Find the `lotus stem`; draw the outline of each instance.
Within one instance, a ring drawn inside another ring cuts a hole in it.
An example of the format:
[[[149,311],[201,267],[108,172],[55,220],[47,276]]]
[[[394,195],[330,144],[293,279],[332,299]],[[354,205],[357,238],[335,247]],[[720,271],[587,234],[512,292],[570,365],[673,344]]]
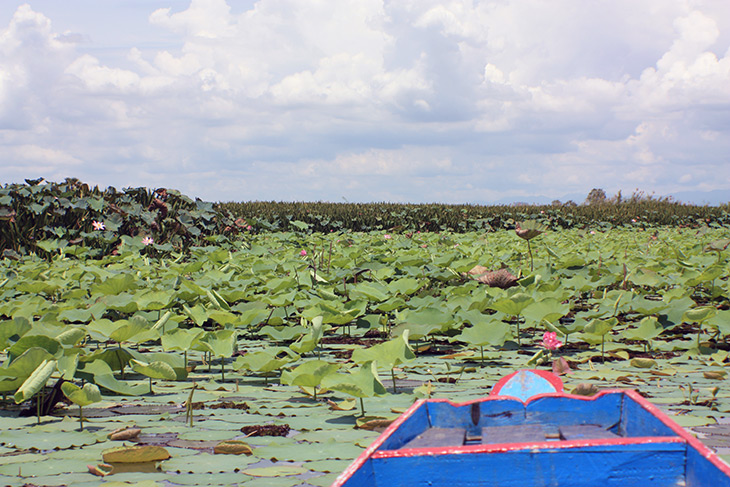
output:
[[[530,240],[528,238],[527,242],[528,248],[528,253],[530,257],[530,266],[531,272],[534,271],[533,262],[533,256],[531,250]]]
[[[40,424],[41,420],[41,404],[43,400],[43,391],[41,390],[39,395],[37,398],[37,424]]]
[[[83,406],[79,405],[79,413],[80,427],[80,431],[83,431],[83,414],[82,407]]]
[[[363,417],[365,416],[364,401],[362,397],[358,398],[360,399],[361,412],[361,416]]]
[[[391,371],[392,380],[394,392],[394,394],[397,393],[396,383],[396,379],[394,371],[394,368],[392,368]]]

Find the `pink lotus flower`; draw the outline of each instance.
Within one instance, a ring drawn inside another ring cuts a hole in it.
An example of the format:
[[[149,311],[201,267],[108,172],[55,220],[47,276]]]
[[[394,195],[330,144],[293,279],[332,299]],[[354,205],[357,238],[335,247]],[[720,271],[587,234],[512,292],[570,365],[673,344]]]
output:
[[[387,234],[385,234],[384,237],[386,239],[391,239],[392,237],[391,235]]]
[[[150,236],[146,236],[142,238],[142,244],[146,246],[153,244],[154,242],[153,238]]]
[[[556,350],[562,346],[564,342],[558,341],[556,332],[545,332],[543,336],[542,345],[547,349],[551,351]]]
[[[301,256],[306,256],[307,254],[306,250],[301,250],[300,255]]]
[[[103,222],[99,221],[93,221],[92,224],[94,230],[105,230],[105,226]]]

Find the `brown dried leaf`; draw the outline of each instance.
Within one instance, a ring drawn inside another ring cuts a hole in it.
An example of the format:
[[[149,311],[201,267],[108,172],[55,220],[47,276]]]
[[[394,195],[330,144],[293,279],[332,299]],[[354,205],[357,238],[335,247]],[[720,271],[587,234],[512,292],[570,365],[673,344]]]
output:
[[[571,394],[581,395],[586,396],[590,396],[594,395],[598,393],[598,388],[594,384],[584,383],[579,383],[571,392]]]
[[[138,437],[141,431],[139,428],[121,428],[114,431],[108,435],[108,438],[113,441],[121,441],[130,440],[134,438]]]
[[[102,453],[102,458],[105,463],[138,463],[153,462],[167,459],[171,457],[168,451],[164,447],[149,445],[137,446],[119,447],[106,450]]]
[[[477,265],[471,269],[467,274],[470,275],[474,276],[478,276],[490,270],[481,265]]]
[[[214,446],[214,454],[232,454],[237,455],[242,454],[247,455],[251,455],[253,452],[250,446],[246,443],[242,441],[236,440],[226,440],[228,441],[223,441]]]
[[[372,431],[378,429],[387,428],[394,420],[374,419],[376,420],[371,420],[363,423],[358,426],[358,428]]]
[[[573,373],[568,362],[564,357],[559,357],[553,360],[552,365],[552,371],[555,375],[560,376]]]
[[[476,278],[477,281],[486,284],[490,287],[497,287],[502,289],[506,289],[517,285],[518,278],[512,274],[506,269],[500,269],[496,271],[489,271],[481,275]]]
[[[101,463],[96,465],[87,465],[89,472],[94,475],[102,477],[109,475],[113,473],[113,466],[108,464]]]
[[[329,399],[327,402],[331,410],[338,411],[350,411],[356,407],[356,399],[347,399],[338,403]]]
[[[703,374],[704,378],[708,379],[717,380],[722,380],[726,377],[727,373],[726,371],[704,371]]]

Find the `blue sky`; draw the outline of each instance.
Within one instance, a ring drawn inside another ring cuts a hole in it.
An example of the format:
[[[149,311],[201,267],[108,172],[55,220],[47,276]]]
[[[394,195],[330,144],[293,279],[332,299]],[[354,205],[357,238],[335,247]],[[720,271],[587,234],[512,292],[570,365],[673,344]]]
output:
[[[478,203],[583,198],[593,188],[626,195],[637,189],[658,195],[690,195],[700,203],[730,200],[730,3],[725,0],[493,0],[489,1],[263,0],[67,0],[3,1],[0,19],[0,184],[40,177],[56,182],[71,176],[101,187],[170,187],[210,201],[280,200]]]

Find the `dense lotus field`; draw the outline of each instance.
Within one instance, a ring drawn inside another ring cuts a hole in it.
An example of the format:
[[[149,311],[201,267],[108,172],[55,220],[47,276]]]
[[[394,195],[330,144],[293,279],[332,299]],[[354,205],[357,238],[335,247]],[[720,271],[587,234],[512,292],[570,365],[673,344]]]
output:
[[[508,230],[486,233],[250,233],[236,241],[193,248],[179,255],[136,237],[125,238],[114,254],[95,260],[80,260],[64,247],[40,256],[0,260],[0,391],[3,395],[0,411],[0,485],[69,485],[168,485],[327,486],[377,435],[380,430],[419,397],[443,397],[458,401],[484,396],[497,379],[520,367],[536,367],[561,373],[567,389],[587,394],[606,387],[633,387],[715,447],[722,447],[727,426],[717,427],[730,412],[730,390],[727,386],[730,322],[730,232],[724,227],[546,231],[538,226],[529,236]],[[553,332],[561,346],[543,338]],[[148,449],[123,448],[147,444]]]

